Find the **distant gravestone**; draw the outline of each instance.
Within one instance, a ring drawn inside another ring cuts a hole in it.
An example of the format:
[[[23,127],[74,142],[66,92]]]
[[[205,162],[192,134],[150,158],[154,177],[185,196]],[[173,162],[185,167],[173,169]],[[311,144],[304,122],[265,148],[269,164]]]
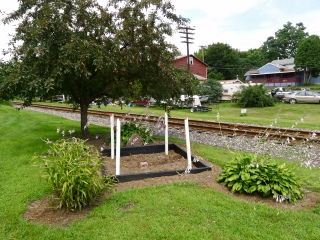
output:
[[[143,140],[140,135],[136,134],[133,134],[127,142],[126,145],[126,147],[131,147],[142,146],[144,145],[143,142],[144,144]]]

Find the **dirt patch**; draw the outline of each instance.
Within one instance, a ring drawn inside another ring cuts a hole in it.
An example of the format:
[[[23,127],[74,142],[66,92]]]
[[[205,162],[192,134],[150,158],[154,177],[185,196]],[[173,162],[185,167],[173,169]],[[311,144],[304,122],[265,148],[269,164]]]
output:
[[[278,203],[271,197],[265,198],[259,195],[235,194],[231,194],[230,189],[215,181],[221,170],[221,168],[202,158],[203,163],[212,168],[212,170],[194,174],[178,174],[174,176],[170,176],[160,177],[128,182],[117,183],[113,191],[118,192],[128,189],[160,185],[175,182],[193,182],[204,188],[209,188],[223,193],[246,202],[251,202],[265,204],[271,207],[287,210],[291,209],[298,210],[303,209],[310,210],[320,204],[320,194],[309,191],[305,191],[305,195],[303,199],[298,201],[296,205],[285,203]],[[23,216],[30,221],[42,224],[48,224],[56,226],[67,226],[73,221],[84,217],[88,212],[101,203],[112,193],[108,192],[99,198],[95,205],[82,210],[73,212],[62,209],[57,209],[58,203],[55,201],[53,196],[47,196],[44,198],[31,202]],[[186,160],[171,150],[168,156],[162,153],[158,154],[140,154],[137,156],[121,157],[121,174],[173,170],[180,170],[186,168]],[[105,141],[102,136],[89,138],[88,143],[94,145],[100,149]],[[109,158],[105,158],[107,169],[107,173],[115,175],[115,160],[111,161]],[[141,162],[147,162],[148,166],[141,166]],[[157,144],[163,144],[162,142]]]
[[[167,156],[164,152],[162,153],[156,153],[143,155],[143,154],[134,155],[121,157],[120,166],[121,170],[120,174],[131,174],[153,172],[159,172],[175,170],[183,170],[187,168],[187,162],[185,158],[171,150]],[[116,163],[115,159],[111,159],[110,157],[104,157],[103,159],[106,170],[107,175],[115,175],[116,167]]]

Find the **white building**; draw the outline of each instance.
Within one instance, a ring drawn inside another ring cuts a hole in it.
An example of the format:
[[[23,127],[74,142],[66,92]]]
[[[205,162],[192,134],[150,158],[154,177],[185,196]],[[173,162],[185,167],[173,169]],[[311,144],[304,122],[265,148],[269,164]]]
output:
[[[260,85],[262,83],[244,83],[240,80],[239,79],[235,79],[233,80],[223,80],[219,81],[222,85],[223,91],[223,95],[221,99],[223,101],[231,101],[233,94],[240,90],[241,86],[248,86],[253,84],[256,85],[256,84]]]

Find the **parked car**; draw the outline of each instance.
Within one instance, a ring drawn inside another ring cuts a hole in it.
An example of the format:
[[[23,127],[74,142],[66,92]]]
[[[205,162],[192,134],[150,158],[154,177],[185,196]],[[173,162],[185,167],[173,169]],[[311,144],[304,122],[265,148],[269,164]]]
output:
[[[204,96],[200,96],[200,102],[205,103],[209,102],[209,98],[210,100],[209,95],[202,95]]]
[[[301,103],[320,103],[320,93],[316,92],[308,91],[297,91],[299,92],[294,92],[286,94],[282,100],[285,102],[292,103],[290,104]]]
[[[57,102],[65,102],[67,100],[65,96],[66,95],[56,95],[52,96],[52,101]]]
[[[157,106],[158,104],[163,105],[161,104],[165,104],[168,102],[164,100],[157,101],[156,99],[152,98],[150,98],[151,106]]]
[[[286,89],[282,87],[277,87],[279,88],[275,88],[271,90],[271,96],[280,99],[278,100],[282,100],[284,98],[286,94],[291,93],[288,91],[286,91]]]
[[[147,99],[142,99],[138,100],[135,100],[131,101],[131,106],[149,106],[151,105],[151,101]]]

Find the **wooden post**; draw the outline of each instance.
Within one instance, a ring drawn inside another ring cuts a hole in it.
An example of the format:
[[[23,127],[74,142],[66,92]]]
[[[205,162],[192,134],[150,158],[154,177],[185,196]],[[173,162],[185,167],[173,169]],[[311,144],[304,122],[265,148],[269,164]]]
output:
[[[165,114],[165,154],[168,155],[168,115],[166,111]]]
[[[186,140],[187,156],[187,160],[188,164],[187,171],[190,171],[192,169],[191,158],[191,156],[190,141],[189,130],[188,117],[185,117],[185,132]]]
[[[111,159],[114,159],[114,114],[111,114],[110,117],[110,123],[111,139]]]
[[[116,137],[116,175],[120,175],[120,142],[121,134],[120,136],[121,130],[120,120],[118,118],[117,120]]]

